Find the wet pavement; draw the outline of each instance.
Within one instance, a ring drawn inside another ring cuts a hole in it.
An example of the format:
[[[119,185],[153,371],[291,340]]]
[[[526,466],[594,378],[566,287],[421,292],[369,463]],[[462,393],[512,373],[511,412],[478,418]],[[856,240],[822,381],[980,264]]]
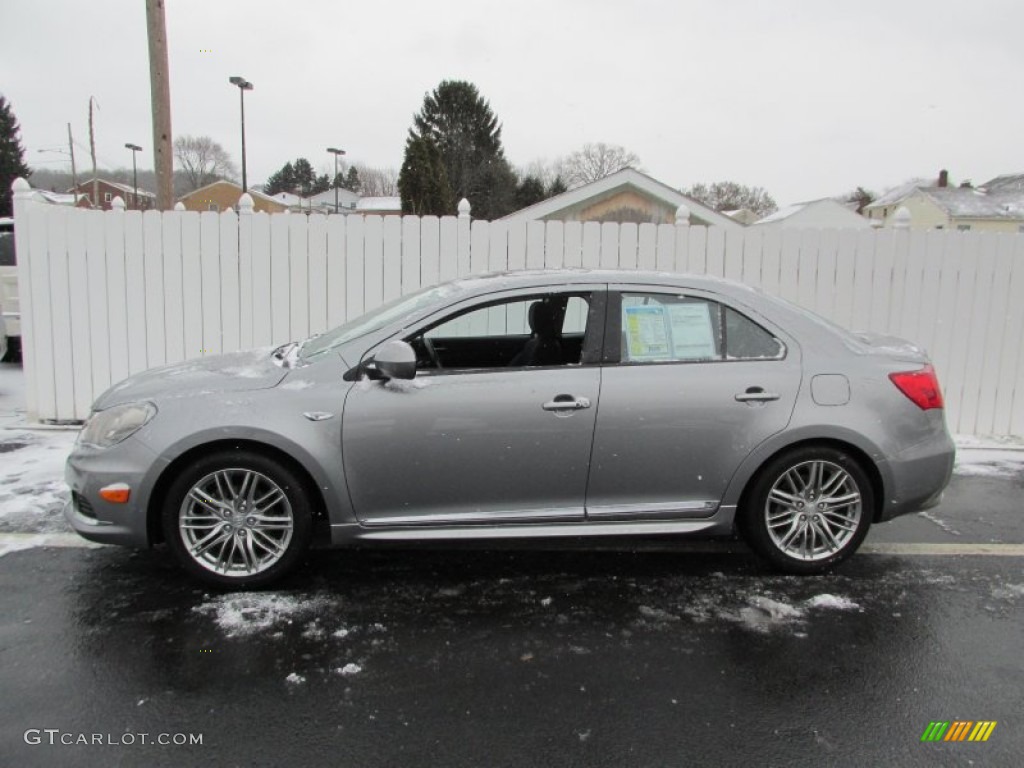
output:
[[[354,766],[1017,765],[1024,750],[1022,646],[1024,635],[1024,576],[1021,557],[950,557],[858,555],[837,573],[812,579],[770,575],[737,545],[734,554],[679,552],[653,542],[637,551],[491,550],[386,550],[312,553],[304,570],[272,592],[218,595],[185,579],[164,553],[117,549],[33,549],[0,557],[0,762],[6,765],[278,765],[283,763]],[[930,720],[998,720],[988,743],[920,743]],[[201,734],[201,746],[141,744],[143,734]],[[115,744],[60,745],[83,734]],[[25,743],[28,729],[38,729],[40,745]]]
[[[588,542],[589,550],[561,544],[312,552],[300,572],[270,592],[225,594],[210,591],[185,578],[165,552],[83,547],[58,513],[66,493],[59,472],[73,434],[0,431],[0,766],[321,765],[344,766],[675,766],[708,765],[849,766],[1017,766],[1024,751],[1024,453],[963,451],[942,506],[873,528],[861,553],[834,573],[809,579],[774,575],[758,564],[740,542],[680,543],[665,540]],[[920,742],[926,726],[933,721],[997,721],[988,742]]]

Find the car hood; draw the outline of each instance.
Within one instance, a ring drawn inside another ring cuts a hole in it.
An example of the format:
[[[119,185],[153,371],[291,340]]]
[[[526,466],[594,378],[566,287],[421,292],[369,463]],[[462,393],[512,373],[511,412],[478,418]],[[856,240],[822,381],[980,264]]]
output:
[[[193,397],[218,393],[258,390],[275,387],[289,372],[271,357],[271,347],[244,352],[203,357],[181,363],[153,368],[128,378],[107,390],[93,404],[93,410],[101,410],[124,403],[145,400],[159,401],[169,398]]]

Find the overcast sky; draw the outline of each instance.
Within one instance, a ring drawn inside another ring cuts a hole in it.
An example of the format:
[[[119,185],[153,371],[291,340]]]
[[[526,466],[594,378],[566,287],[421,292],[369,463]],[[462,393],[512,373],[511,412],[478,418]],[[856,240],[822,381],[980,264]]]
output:
[[[861,185],[877,190],[948,167],[954,180],[983,181],[1002,172],[1024,171],[1024,102],[1019,89],[1024,65],[1024,4],[1016,0],[862,0],[858,2],[778,0],[685,0],[409,1],[332,2],[319,0],[167,0],[173,133],[210,135],[240,160],[238,92],[227,77],[241,74],[256,85],[246,98],[249,183],[259,183],[289,159],[305,156],[320,170],[331,168],[326,146],[341,146],[353,162],[400,167],[406,133],[425,93],[444,79],[466,79],[477,85],[502,122],[506,156],[516,166],[569,153],[586,142],[619,143],[640,156],[644,171],[674,187],[727,179],[764,187],[782,204],[836,194]],[[71,121],[77,142],[87,146],[87,103],[96,96],[97,153],[101,166],[131,166],[125,142],[141,143],[140,166],[153,167],[144,0],[0,0],[0,90],[13,104],[31,164],[59,168],[67,159],[36,150],[66,144],[66,122]],[[88,155],[76,152],[80,172]]]

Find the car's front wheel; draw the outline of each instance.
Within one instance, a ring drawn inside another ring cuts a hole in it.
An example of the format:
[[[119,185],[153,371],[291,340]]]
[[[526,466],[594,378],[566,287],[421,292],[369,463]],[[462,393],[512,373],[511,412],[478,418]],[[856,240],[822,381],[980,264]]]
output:
[[[851,556],[864,540],[871,522],[874,499],[871,483],[860,464],[846,452],[825,446],[805,446],[778,456],[767,464],[758,475],[741,511],[741,530],[753,550],[780,570],[797,574],[812,574],[821,572]]]
[[[311,505],[308,493],[300,478],[289,468],[261,454],[239,450],[211,454],[190,465],[172,481],[163,509],[162,520],[165,539],[172,553],[185,570],[207,582],[222,587],[257,587],[271,583],[293,568],[308,546],[312,534]]]

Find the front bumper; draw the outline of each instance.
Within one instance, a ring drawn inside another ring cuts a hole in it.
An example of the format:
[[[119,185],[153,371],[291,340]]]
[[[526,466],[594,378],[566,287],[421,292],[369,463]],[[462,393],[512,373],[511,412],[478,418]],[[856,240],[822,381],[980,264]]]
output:
[[[91,541],[147,548],[150,544],[147,523],[148,479],[154,475],[157,456],[142,443],[131,438],[108,449],[98,449],[76,446],[69,457],[65,469],[65,479],[72,492],[72,497],[63,510],[67,521],[78,534]],[[114,483],[125,483],[132,489],[128,503],[110,503],[99,496],[99,489]]]

